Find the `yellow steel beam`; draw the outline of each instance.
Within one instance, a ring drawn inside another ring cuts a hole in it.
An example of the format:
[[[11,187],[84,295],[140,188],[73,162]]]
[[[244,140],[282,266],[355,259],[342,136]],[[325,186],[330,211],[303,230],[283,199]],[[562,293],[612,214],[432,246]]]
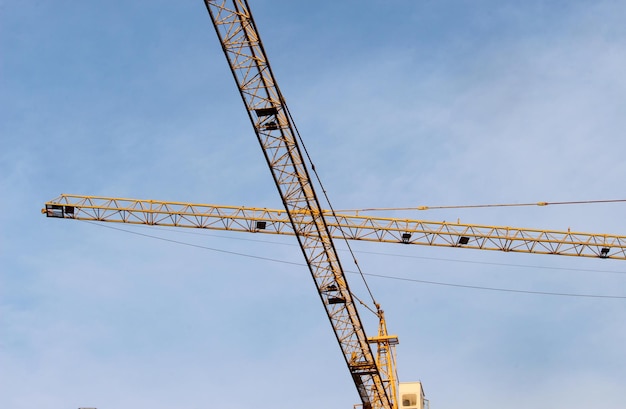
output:
[[[323,217],[327,222],[332,237],[367,241],[490,250],[512,252],[615,259],[626,260],[626,236],[619,235],[468,224],[358,215],[337,214],[333,216],[329,210],[322,210]],[[71,195],[64,194],[46,203],[42,212],[48,216],[80,220],[194,228],[275,234],[294,235],[294,231],[285,210],[234,206],[226,206],[91,196]],[[307,231],[299,231],[300,236],[307,236]],[[303,218],[312,217],[303,212]]]

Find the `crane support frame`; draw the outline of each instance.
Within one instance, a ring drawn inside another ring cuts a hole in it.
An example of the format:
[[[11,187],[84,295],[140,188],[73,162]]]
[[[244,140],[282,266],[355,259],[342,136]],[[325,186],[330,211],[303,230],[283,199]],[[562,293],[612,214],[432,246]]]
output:
[[[376,242],[475,249],[509,252],[626,260],[626,236],[620,235],[551,230],[443,222],[362,215],[335,214],[333,219],[329,210],[322,209],[321,213],[326,219],[326,225],[332,238]],[[236,206],[228,206],[93,196],[63,194],[45,204],[43,211],[47,216],[80,220],[175,227],[287,235],[296,235],[285,210]],[[305,210],[301,220],[308,220],[313,217]],[[301,235],[310,234],[302,231]]]

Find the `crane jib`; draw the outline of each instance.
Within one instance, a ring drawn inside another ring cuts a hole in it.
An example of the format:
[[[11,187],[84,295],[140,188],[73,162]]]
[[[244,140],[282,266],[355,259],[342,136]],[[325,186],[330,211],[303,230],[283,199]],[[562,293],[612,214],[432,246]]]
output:
[[[334,213],[334,218],[325,221],[333,238],[377,242],[511,252],[620,260],[626,260],[626,236],[602,233],[591,233],[505,226],[494,226],[455,222],[435,221],[379,216]],[[42,213],[49,217],[69,219],[219,230],[282,235],[296,235],[285,210],[209,204],[201,204],[65,194],[46,203]],[[322,209],[322,213],[330,215],[331,211]],[[308,233],[304,230],[300,230],[301,236]]]

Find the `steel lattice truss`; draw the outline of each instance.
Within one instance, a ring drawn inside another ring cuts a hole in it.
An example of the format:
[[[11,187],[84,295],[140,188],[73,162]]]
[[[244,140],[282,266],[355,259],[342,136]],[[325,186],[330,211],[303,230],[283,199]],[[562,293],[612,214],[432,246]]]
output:
[[[626,260],[626,236],[603,234],[468,224],[358,215],[337,214],[333,215],[327,210],[321,210],[332,238],[432,246],[451,247],[512,252]],[[82,220],[176,227],[287,235],[295,235],[294,231],[288,216],[284,210],[235,206],[227,206],[74,195],[62,195],[45,204],[44,212],[49,216]]]
[[[351,294],[328,228],[325,222],[296,138],[297,134],[272,72],[246,0],[204,0],[265,157],[302,250],[362,401],[364,408],[392,408],[392,398],[386,391]]]

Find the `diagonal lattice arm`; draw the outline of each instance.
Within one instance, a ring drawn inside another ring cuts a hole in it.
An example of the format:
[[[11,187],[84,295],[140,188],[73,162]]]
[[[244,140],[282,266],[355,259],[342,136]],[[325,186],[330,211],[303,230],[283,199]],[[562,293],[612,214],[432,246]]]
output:
[[[262,150],[315,283],[319,294],[365,409],[392,408],[393,397],[389,396],[382,380],[351,294],[328,228],[313,187],[298,143],[295,129],[272,72],[246,0],[205,0],[205,3]]]

